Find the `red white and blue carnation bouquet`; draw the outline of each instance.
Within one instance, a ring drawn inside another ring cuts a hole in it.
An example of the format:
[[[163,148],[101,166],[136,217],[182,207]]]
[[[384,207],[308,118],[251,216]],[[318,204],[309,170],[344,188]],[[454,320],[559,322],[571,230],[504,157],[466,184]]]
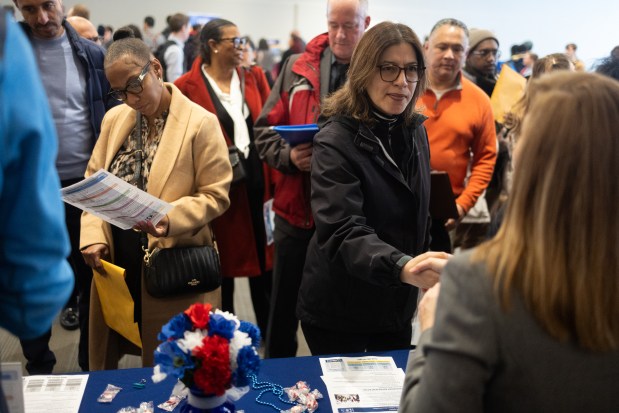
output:
[[[238,400],[238,389],[242,389],[241,395],[248,391],[252,376],[256,377],[260,364],[260,359],[256,349],[260,346],[260,330],[250,322],[241,321],[233,314],[218,310],[212,311],[211,304],[192,304],[186,311],[175,316],[163,327],[157,338],[162,342],[157,348],[154,355],[156,364],[154,368],[153,381],[159,382],[170,376],[176,377],[189,388],[191,394],[220,397],[230,394],[230,390],[236,390],[237,396],[231,396]]]

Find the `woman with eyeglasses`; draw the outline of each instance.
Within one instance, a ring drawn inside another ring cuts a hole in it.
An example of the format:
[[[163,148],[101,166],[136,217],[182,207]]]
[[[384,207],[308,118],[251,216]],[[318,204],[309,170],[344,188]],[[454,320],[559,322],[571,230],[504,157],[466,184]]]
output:
[[[270,89],[263,71],[258,66],[242,67],[244,52],[247,39],[241,36],[238,27],[232,22],[222,19],[213,19],[204,26],[200,34],[200,46],[201,56],[195,60],[190,71],[179,78],[175,83],[187,97],[216,115],[230,152],[231,160],[237,170],[229,193],[231,205],[227,212],[213,223],[221,260],[223,278],[222,291],[222,310],[233,312],[234,278],[239,277],[249,277],[251,297],[259,328],[266,335],[271,287],[272,247],[267,245],[263,214],[264,195],[270,193],[270,177],[268,171],[259,158],[253,142],[253,125],[270,93]],[[244,174],[237,173],[242,168]]]
[[[320,129],[314,139],[311,169],[311,203],[317,230],[309,244],[297,310],[305,338],[313,355],[400,349],[410,347],[412,331],[411,322],[415,311],[419,289],[431,287],[438,281],[438,274],[430,268],[420,267],[422,262],[433,259],[442,260],[449,256],[444,253],[426,253],[429,242],[429,210],[430,180],[429,149],[423,116],[415,111],[415,103],[427,86],[422,46],[416,34],[406,25],[384,21],[368,30],[361,39],[353,53],[346,84],[323,102]]]
[[[173,205],[172,210],[155,226],[150,221],[138,223],[133,230],[121,230],[88,213],[83,214],[80,246],[87,265],[103,273],[101,258],[110,261],[126,270],[126,282],[135,304],[134,317],[139,327],[142,343],[141,355],[144,367],[153,365],[153,353],[158,344],[157,335],[163,325],[174,315],[196,302],[209,302],[217,307],[220,301],[220,291],[157,299],[145,292],[142,281],[142,268],[144,253],[141,248],[142,236],[146,234],[149,249],[213,244],[210,223],[229,207],[228,191],[232,175],[226,146],[215,116],[189,100],[172,84],[162,82],[162,66],[143,41],[131,38],[114,41],[108,50],[103,68],[112,88],[110,96],[125,103],[109,111],[103,119],[101,134],[96,144],[86,172],[86,177],[103,168],[124,180]],[[140,353],[139,349],[131,344],[105,324],[98,293],[93,284],[91,296],[90,333],[89,349],[91,370],[117,369],[119,357],[126,353]]]

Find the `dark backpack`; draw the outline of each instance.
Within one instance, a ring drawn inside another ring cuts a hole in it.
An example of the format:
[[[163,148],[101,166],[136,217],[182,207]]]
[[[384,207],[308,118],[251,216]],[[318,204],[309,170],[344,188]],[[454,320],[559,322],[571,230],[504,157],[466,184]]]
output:
[[[164,56],[165,56],[166,51],[171,45],[175,45],[176,43],[175,41],[171,40],[167,40],[166,42],[158,46],[158,47],[154,53],[154,55],[160,63],[162,67],[162,79],[167,82],[166,71],[166,64]]]

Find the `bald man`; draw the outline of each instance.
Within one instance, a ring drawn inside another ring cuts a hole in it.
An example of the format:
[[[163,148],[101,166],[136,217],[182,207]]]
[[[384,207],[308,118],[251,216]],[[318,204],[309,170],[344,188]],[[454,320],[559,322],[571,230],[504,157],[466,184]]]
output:
[[[66,19],[76,31],[80,37],[90,40],[100,45],[101,45],[101,41],[98,35],[98,33],[94,25],[90,21],[85,18],[78,16],[71,16]]]
[[[72,7],[71,7],[67,13],[67,17],[75,16],[79,16],[89,20],[90,18],[90,11],[86,5],[82,4],[77,4]]]
[[[355,47],[369,25],[368,0],[328,0],[326,14],[327,32],[317,36],[308,43],[304,53],[291,56],[283,65],[278,78],[255,124],[255,144],[263,160],[270,166],[281,172],[276,181],[273,209],[275,213],[275,227],[274,231],[275,257],[269,324],[266,334],[266,357],[295,357],[297,349],[296,335],[298,322],[295,312],[307,249],[314,230],[310,201],[309,175],[312,150],[311,142],[291,147],[271,126],[315,123],[320,113],[320,105],[323,98],[340,87],[345,80],[349,62]]]

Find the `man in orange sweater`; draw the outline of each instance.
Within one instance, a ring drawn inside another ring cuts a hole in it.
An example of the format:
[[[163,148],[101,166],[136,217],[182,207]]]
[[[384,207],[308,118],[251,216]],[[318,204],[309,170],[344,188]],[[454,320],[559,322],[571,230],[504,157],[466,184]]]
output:
[[[463,76],[461,72],[468,47],[468,30],[465,24],[455,19],[443,19],[435,24],[425,45],[426,62],[430,86],[420,100],[420,105],[428,119],[424,124],[427,130],[430,145],[431,165],[433,170],[446,171],[450,178],[460,219],[474,206],[477,200],[486,188],[491,178],[496,158],[496,138],[493,114],[488,96],[478,87]],[[431,249],[451,252],[451,244],[448,231],[456,228],[459,220],[450,219],[446,221],[435,219],[432,224],[432,238]],[[467,168],[470,168],[470,175],[466,184]]]

